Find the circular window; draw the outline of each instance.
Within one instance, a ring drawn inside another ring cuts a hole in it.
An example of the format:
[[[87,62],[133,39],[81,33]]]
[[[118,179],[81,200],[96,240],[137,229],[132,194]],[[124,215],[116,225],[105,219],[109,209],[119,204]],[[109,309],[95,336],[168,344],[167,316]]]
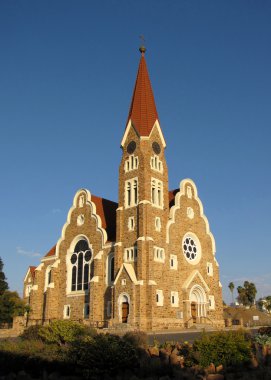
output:
[[[184,236],[182,244],[182,247],[184,255],[187,261],[192,264],[196,264],[200,261],[201,255],[201,248],[199,240],[195,234],[189,233]]]
[[[136,147],[136,143],[135,141],[131,141],[128,145],[127,147],[127,151],[130,155],[131,154],[135,151]]]
[[[92,254],[90,250],[89,250],[85,252],[85,260],[86,262],[90,261],[90,260],[92,256]]]
[[[161,149],[160,145],[156,142],[153,142],[152,146],[154,153],[159,154],[160,154],[161,150]]]
[[[71,257],[71,263],[74,264],[76,263],[77,259],[77,255],[75,254],[74,253]]]

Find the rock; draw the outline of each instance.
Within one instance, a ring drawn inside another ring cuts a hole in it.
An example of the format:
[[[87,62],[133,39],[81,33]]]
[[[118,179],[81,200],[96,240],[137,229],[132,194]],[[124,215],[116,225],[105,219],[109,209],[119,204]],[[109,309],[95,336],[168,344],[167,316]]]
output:
[[[149,346],[148,351],[151,357],[159,357],[159,349],[156,347],[150,347]]]
[[[208,373],[211,374],[215,373],[215,367],[213,363],[212,363],[206,368]]]
[[[248,367],[255,369],[253,368],[257,368],[259,365],[258,361],[254,355],[253,356],[250,361],[250,366]]]
[[[181,360],[181,357],[177,355],[178,354],[172,352],[170,356],[169,357],[169,363],[172,365],[179,365]]]

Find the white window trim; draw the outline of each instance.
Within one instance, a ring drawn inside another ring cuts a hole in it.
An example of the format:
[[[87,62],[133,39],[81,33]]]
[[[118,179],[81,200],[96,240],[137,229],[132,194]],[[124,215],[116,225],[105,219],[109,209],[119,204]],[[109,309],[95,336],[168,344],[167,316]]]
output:
[[[174,307],[179,307],[179,296],[177,291],[171,291],[170,299],[171,303],[171,306]]]
[[[165,252],[164,248],[159,247],[155,246],[153,247],[154,255],[154,261],[164,263],[165,261]]]
[[[156,300],[156,305],[159,306],[163,306],[164,302],[164,299],[163,290],[158,290],[157,288],[156,292],[156,296],[155,294]],[[158,296],[158,301],[157,299]]]
[[[125,208],[128,208],[136,206],[138,204],[139,190],[138,181],[138,177],[136,177],[125,181]]]
[[[161,218],[159,217],[155,217],[155,230],[159,232],[161,231]]]
[[[158,155],[153,155],[150,159],[150,163],[151,169],[152,169],[161,173],[163,173],[163,164]]]
[[[215,310],[215,299],[213,295],[209,295],[209,310]]]
[[[135,220],[134,216],[130,216],[128,219],[128,230],[130,231],[134,231],[135,227]]]
[[[131,246],[133,247],[125,248],[124,251],[124,258],[123,256],[124,262],[133,262],[137,261],[137,246]]]
[[[151,177],[151,201],[152,205],[158,208],[163,208],[164,201],[163,196],[163,183],[162,181],[155,178]]]
[[[125,162],[124,167],[125,173],[130,172],[130,171],[138,169],[139,163],[138,156],[134,156],[134,154],[131,154]]]
[[[178,268],[178,264],[177,255],[171,254],[170,257],[170,269],[173,270],[177,270]],[[172,263],[172,259],[173,261],[173,266]]]
[[[207,275],[211,277],[213,276],[213,264],[209,262],[207,262]]]
[[[66,319],[70,319],[71,312],[71,308],[70,305],[64,305],[63,314],[63,318]],[[69,310],[69,315],[67,315],[67,311]]]

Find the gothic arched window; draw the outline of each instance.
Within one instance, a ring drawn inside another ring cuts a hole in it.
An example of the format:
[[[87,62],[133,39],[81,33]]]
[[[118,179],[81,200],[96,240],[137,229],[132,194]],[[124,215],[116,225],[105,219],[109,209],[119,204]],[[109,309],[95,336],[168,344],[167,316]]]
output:
[[[71,265],[72,266],[71,273],[72,274],[71,279],[71,291],[88,290],[89,286],[90,274],[90,265],[92,257],[92,252],[86,240],[80,240],[76,245],[70,259]]]

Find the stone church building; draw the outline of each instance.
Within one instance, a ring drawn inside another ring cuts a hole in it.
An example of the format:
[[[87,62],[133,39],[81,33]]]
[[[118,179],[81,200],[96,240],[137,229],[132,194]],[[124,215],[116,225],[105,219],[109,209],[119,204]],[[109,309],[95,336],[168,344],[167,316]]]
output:
[[[141,57],[126,126],[121,143],[122,157],[119,168],[119,196],[118,203],[96,196],[86,189],[79,189],[75,195],[60,237],[55,246],[41,259],[41,263],[36,267],[30,266],[24,280],[24,298],[30,305],[29,324],[44,323],[57,319],[69,319],[100,327],[116,327],[124,323],[128,327],[144,330],[151,330],[185,328],[195,325],[211,324],[217,326],[223,326],[222,288],[219,279],[219,266],[215,257],[215,242],[194,182],[189,179],[182,180],[178,189],[168,191],[168,170],[165,155],[166,143],[160,125],[154,97],[145,59],[145,47],[140,47]]]

